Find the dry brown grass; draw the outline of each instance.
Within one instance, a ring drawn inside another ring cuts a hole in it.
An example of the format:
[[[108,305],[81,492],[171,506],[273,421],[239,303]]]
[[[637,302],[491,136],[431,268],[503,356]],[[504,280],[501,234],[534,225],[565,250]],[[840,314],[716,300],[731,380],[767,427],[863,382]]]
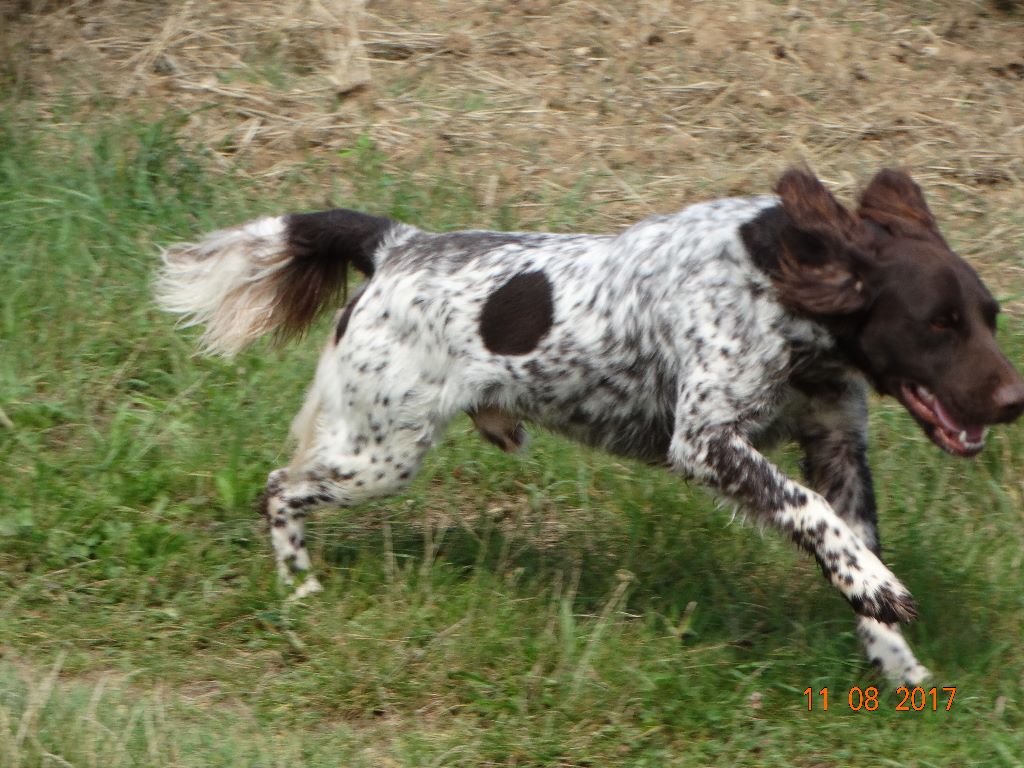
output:
[[[582,184],[591,228],[611,228],[656,210],[668,210],[709,195],[763,192],[788,162],[808,162],[841,193],[851,197],[868,175],[885,163],[908,167],[925,188],[953,240],[1005,292],[1023,283],[1019,257],[1024,231],[1024,17],[981,2],[812,3],[780,5],[750,0],[672,2],[668,0],[519,0],[511,2],[369,0],[304,0],[154,3],[132,0],[60,3],[35,0],[7,19],[8,76],[43,106],[67,93],[105,93],[120,99],[125,109],[150,113],[171,106],[190,112],[187,130],[230,162],[240,161],[272,182],[312,159],[311,190],[338,184],[336,155],[365,133],[385,155],[389,172],[426,181],[442,168],[453,182],[474,190],[484,219],[491,209],[510,204],[523,228],[544,221],[542,206]]]

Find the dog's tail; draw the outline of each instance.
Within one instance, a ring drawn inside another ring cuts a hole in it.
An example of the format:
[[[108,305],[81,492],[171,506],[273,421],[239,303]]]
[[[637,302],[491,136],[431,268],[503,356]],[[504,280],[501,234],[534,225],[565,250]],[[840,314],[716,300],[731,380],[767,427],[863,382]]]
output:
[[[231,357],[259,337],[273,330],[283,339],[302,333],[318,313],[344,292],[349,266],[371,277],[376,267],[375,255],[390,231],[406,226],[394,221],[343,209],[263,218],[235,228],[213,232],[198,242],[172,245],[162,251],[164,264],[156,283],[157,301],[163,309],[183,315],[184,325],[204,324],[203,349],[209,353]]]

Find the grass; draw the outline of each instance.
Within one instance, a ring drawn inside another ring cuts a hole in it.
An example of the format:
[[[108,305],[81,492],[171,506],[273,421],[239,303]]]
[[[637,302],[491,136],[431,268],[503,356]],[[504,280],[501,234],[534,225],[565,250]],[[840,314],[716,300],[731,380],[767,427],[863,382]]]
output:
[[[301,177],[282,183],[270,197],[242,173],[218,170],[203,150],[180,138],[176,117],[78,126],[31,114],[23,105],[0,114],[0,408],[0,764],[7,766],[503,766],[896,765],[1019,765],[1024,749],[1021,520],[1024,429],[1001,428],[983,457],[967,464],[937,454],[896,406],[877,404],[872,417],[872,453],[889,561],[919,599],[923,617],[907,631],[938,685],[958,687],[953,711],[897,713],[895,692],[875,680],[862,658],[849,612],[808,561],[784,542],[734,523],[702,493],[667,475],[539,435],[526,458],[510,458],[479,442],[465,422],[457,424],[406,495],[314,519],[310,539],[327,592],[301,604],[289,605],[276,584],[266,534],[250,507],[269,469],[286,462],[285,431],[310,375],[321,333],[280,352],[261,346],[231,364],[193,357],[193,335],[176,331],[149,299],[157,245],[258,214],[323,204],[302,198]],[[515,226],[512,206],[491,210],[491,221],[476,219],[477,193],[442,176],[435,185],[412,185],[389,173],[371,141],[363,140],[336,159],[355,193],[333,201],[412,219],[428,227]],[[588,225],[587,191],[577,188],[547,204],[551,226]],[[884,687],[878,712],[850,712],[845,692],[874,684]],[[828,686],[832,707],[808,713],[803,689]],[[1003,341],[1018,360],[1024,350],[1024,327],[1011,320]],[[778,460],[795,472],[795,455],[782,453]]]

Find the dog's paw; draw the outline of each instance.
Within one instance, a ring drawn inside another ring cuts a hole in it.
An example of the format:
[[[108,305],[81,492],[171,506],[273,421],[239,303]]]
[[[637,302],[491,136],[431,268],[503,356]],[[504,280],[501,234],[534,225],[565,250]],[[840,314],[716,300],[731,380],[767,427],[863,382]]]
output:
[[[287,599],[290,602],[300,600],[310,595],[323,591],[323,587],[319,581],[315,576],[310,575],[301,583]]]
[[[915,602],[910,593],[882,561],[842,524],[822,525],[816,529],[818,535],[813,540],[814,552],[825,576],[844,596],[858,614],[887,623],[903,623],[913,621],[917,615]]]
[[[846,594],[847,599],[858,614],[888,624],[909,623],[917,618],[916,602],[910,594],[897,580],[893,585],[886,584],[880,585],[867,592],[859,594]]]
[[[901,682],[911,686],[919,686],[932,676],[930,670],[919,663],[915,663],[907,667],[899,673],[897,682]]]
[[[843,594],[858,614],[888,624],[907,623],[917,618],[916,604],[911,594],[874,553],[859,544],[855,547],[842,549],[842,556],[832,558],[828,553],[821,567],[829,579]]]
[[[814,555],[824,575],[844,596],[859,614],[890,623],[910,622],[917,614],[914,601],[909,592],[877,556],[832,509],[824,498],[810,491],[801,491],[805,498],[801,503],[786,506],[778,518],[779,525],[789,531],[797,544]]]
[[[860,616],[857,621],[857,633],[863,643],[867,657],[891,683],[918,686],[930,676],[931,672],[918,661],[897,626],[880,622],[876,619]]]

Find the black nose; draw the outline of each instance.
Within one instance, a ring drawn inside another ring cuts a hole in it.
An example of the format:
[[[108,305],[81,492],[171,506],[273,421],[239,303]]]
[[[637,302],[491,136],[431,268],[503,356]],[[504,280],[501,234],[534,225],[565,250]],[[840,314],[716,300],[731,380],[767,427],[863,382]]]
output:
[[[1002,422],[1011,422],[1017,419],[1024,410],[1024,382],[1019,379],[1015,382],[1000,385],[993,394],[993,401],[998,413],[997,421]]]

